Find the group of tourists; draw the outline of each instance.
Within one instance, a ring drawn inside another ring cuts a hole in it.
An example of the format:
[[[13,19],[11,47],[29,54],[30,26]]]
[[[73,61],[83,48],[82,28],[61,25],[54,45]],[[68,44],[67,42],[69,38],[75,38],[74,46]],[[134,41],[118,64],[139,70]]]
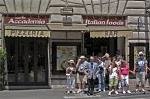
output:
[[[128,63],[124,60],[123,59],[121,55],[116,55],[116,56],[111,58],[109,54],[107,53],[105,53],[105,55],[101,57],[90,56],[89,60],[84,56],[80,56],[76,64],[74,60],[72,60],[72,59],[68,61],[68,65],[70,65],[66,68],[67,84],[67,93],[69,94],[70,92],[75,93],[85,93],[86,85],[88,85],[88,90],[87,94],[89,95],[93,95],[94,94],[95,82],[97,78],[98,80],[98,90],[99,92],[103,91],[105,92],[109,87],[109,91],[108,95],[110,95],[113,93],[118,94],[118,90],[122,92],[123,94],[127,93],[131,93],[131,91],[129,89],[129,72],[136,75],[136,92],[140,91],[139,90],[139,86],[141,83],[142,89],[142,91],[145,92],[144,88],[145,80],[145,75],[147,75],[147,71],[148,69],[147,65],[147,61],[144,57],[144,53],[143,52],[139,52],[138,56],[139,56],[135,63],[134,69],[132,72],[129,68],[129,67]],[[76,92],[75,90],[76,82],[77,84],[78,89]]]

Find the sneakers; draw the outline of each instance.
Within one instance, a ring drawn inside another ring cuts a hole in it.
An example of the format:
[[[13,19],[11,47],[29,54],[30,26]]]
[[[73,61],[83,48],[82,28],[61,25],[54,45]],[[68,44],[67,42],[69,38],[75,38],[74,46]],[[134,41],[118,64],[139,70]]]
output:
[[[136,93],[139,92],[139,89],[136,89]]]
[[[73,91],[71,92],[75,94],[77,92]]]
[[[111,95],[111,91],[107,94],[110,96]]]
[[[142,91],[145,92],[145,89],[142,88]]]
[[[110,96],[113,91],[109,91],[108,95]],[[117,96],[119,94],[116,90],[115,93]]]
[[[117,96],[119,94],[116,90],[115,93]]]
[[[126,91],[123,90],[123,94],[126,94]]]
[[[67,94],[70,94],[70,91],[67,91]]]
[[[79,93],[83,90],[80,89],[76,92]]]
[[[101,89],[97,90],[100,92],[101,92]]]
[[[105,90],[104,88],[103,92],[107,91]]]
[[[132,92],[129,90],[126,92],[129,94]]]

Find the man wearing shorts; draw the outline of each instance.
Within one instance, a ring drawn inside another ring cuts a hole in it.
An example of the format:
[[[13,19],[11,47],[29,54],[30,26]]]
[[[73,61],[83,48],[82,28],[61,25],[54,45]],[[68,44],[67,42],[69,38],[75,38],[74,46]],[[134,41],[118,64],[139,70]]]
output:
[[[140,91],[139,90],[139,85],[141,82],[142,91],[145,92],[144,88],[145,80],[145,75],[147,75],[147,63],[148,63],[146,59],[144,57],[144,53],[143,52],[139,52],[139,58],[136,60],[134,68],[134,72],[133,70],[134,74],[136,74],[136,92]]]
[[[87,82],[87,77],[84,73],[85,69],[88,65],[88,63],[85,59],[87,58],[84,56],[80,56],[80,59],[79,57],[78,61],[76,65],[77,71],[77,80],[78,88],[79,88],[77,92],[77,93],[84,92],[85,86],[85,85]]]

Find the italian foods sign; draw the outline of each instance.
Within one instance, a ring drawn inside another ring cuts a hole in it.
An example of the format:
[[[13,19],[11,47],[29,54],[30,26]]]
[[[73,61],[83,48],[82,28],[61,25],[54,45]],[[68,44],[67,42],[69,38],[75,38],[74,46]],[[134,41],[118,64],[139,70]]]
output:
[[[89,26],[125,26],[125,18],[119,18],[121,17],[117,18],[115,17],[109,18],[105,17],[107,18],[103,17],[105,18],[83,18],[84,24],[87,24]]]

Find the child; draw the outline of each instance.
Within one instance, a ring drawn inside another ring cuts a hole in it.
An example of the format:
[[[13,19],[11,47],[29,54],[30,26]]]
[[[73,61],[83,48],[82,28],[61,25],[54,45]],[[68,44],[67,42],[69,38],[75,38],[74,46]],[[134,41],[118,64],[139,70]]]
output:
[[[109,87],[110,91],[109,91],[108,95],[112,95],[111,94],[114,90],[116,95],[117,94],[118,94],[117,90],[118,78],[118,71],[117,64],[115,62],[111,62],[110,66],[109,67]],[[114,87],[114,88],[113,89],[113,87]]]
[[[69,94],[70,92],[75,93],[75,77],[76,71],[75,64],[74,60],[70,60],[69,59],[68,64],[69,65],[66,69],[67,83],[67,91],[68,89],[67,93]]]
[[[98,84],[99,92],[103,90],[105,93],[105,74],[106,70],[105,63],[103,62],[101,57],[99,57],[98,60],[98,78],[99,86]]]
[[[122,89],[122,93],[125,94],[127,92],[127,93],[131,93],[129,89],[129,67],[126,63],[126,61],[122,60],[121,62],[120,73],[121,81]],[[127,89],[126,88],[127,91],[125,91],[125,86]]]
[[[115,63],[117,64],[118,70],[119,71],[120,71],[121,61],[121,56],[119,55],[118,54],[115,58]],[[120,77],[120,75],[118,75],[118,89],[122,89]]]

